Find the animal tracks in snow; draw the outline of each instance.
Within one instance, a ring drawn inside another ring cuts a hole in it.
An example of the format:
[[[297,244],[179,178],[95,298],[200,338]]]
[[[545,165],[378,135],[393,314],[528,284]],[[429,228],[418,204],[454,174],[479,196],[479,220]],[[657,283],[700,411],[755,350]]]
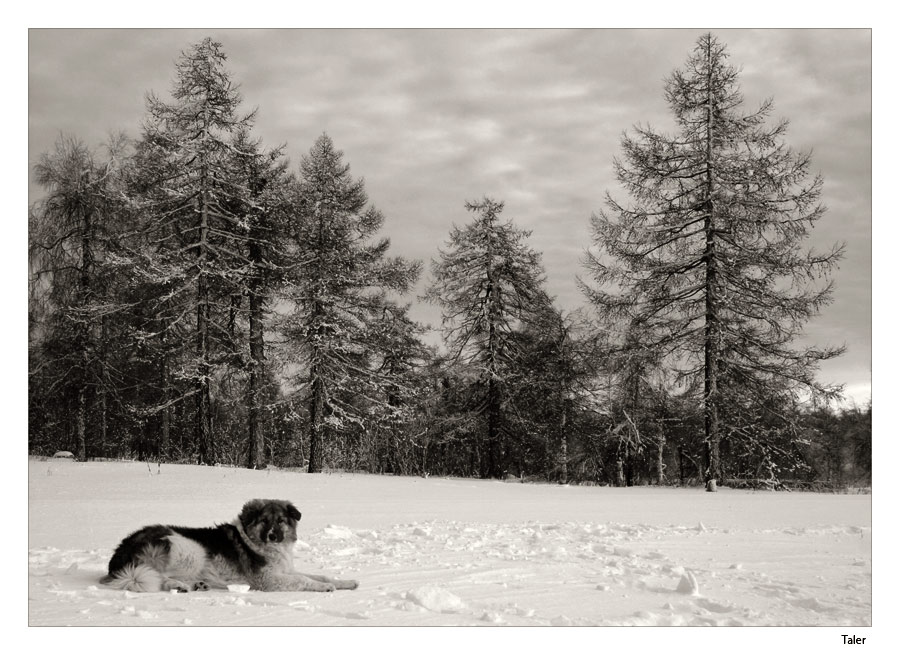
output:
[[[235,591],[172,595],[117,592],[95,585],[111,553],[105,550],[75,551],[41,548],[29,551],[30,597],[46,609],[32,619],[35,624],[52,624],[62,616],[67,624],[88,625],[264,624],[351,625],[775,625],[782,616],[803,617],[806,625],[866,621],[872,605],[862,594],[870,583],[870,567],[858,565],[860,557],[848,557],[841,585],[832,584],[820,575],[802,577],[785,557],[784,565],[736,560],[749,554],[742,542],[744,535],[709,527],[572,523],[538,523],[486,524],[436,521],[399,524],[376,532],[331,524],[304,537],[294,550],[297,570],[338,575],[352,572],[362,583],[354,593],[296,598],[296,594]],[[786,553],[802,552],[803,541],[827,535],[843,539],[859,538],[859,531],[778,532]]]

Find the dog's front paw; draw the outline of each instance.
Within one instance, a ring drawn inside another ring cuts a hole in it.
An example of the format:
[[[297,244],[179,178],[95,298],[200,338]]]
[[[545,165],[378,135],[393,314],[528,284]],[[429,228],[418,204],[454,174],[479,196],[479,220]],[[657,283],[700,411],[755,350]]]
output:
[[[357,589],[359,585],[358,581],[354,580],[344,580],[340,582],[339,587],[341,589],[349,590],[353,590]]]
[[[209,591],[212,587],[204,581],[199,581],[193,584],[193,591]]]
[[[336,586],[331,583],[315,582],[311,590],[321,592],[333,592],[336,590]]]

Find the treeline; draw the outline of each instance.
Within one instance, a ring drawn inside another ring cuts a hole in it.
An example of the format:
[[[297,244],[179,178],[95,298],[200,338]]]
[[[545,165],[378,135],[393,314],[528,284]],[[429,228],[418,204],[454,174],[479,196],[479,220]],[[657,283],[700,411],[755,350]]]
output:
[[[772,486],[785,482],[863,483],[870,474],[871,409],[836,412],[806,400],[828,400],[840,392],[815,383],[815,365],[840,350],[791,350],[790,343],[804,321],[829,299],[830,285],[818,290],[797,280],[824,276],[841,252],[802,255],[798,245],[824,210],[815,203],[822,181],[803,186],[808,158],[793,155],[778,141],[784,126],[764,130],[766,107],[752,116],[738,115],[734,79],[721,47],[709,35],[700,40],[685,75],[676,71],[666,89],[683,134],[670,137],[643,132],[623,142],[627,162],[618,164],[619,178],[635,203],[627,208],[609,199],[609,211],[594,217],[596,251],[585,263],[588,281],[579,281],[589,301],[586,309],[566,314],[547,295],[540,255],[528,245],[529,234],[502,217],[503,203],[488,197],[466,203],[471,222],[453,229],[432,266],[423,298],[442,310],[443,348],[426,344],[426,327],[409,318],[409,293],[422,274],[421,263],[389,255],[389,241],[377,235],[386,221],[327,134],[318,138],[294,171],[279,148],[267,148],[253,136],[254,113],[244,113],[220,44],[207,38],[181,54],[170,101],[149,94],[140,138],[115,137],[101,153],[67,136],[41,157],[33,173],[46,194],[29,211],[29,451],[37,456],[70,449],[80,459],[121,457],[207,464],[361,470],[381,473],[526,478],[625,485],[743,480]]]

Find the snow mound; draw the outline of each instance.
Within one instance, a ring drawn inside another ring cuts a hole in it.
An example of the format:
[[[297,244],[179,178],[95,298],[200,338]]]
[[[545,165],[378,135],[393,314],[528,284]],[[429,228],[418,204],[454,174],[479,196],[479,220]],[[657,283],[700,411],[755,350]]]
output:
[[[457,596],[442,588],[433,586],[426,585],[406,593],[406,598],[420,606],[430,611],[438,613],[451,613],[460,611],[466,608],[466,603]]]
[[[699,585],[692,571],[686,570],[682,576],[676,589],[677,592],[693,596],[699,595]]]
[[[348,527],[333,525],[329,525],[323,529],[324,534],[329,537],[339,539],[347,539],[352,538],[355,536],[352,530]]]

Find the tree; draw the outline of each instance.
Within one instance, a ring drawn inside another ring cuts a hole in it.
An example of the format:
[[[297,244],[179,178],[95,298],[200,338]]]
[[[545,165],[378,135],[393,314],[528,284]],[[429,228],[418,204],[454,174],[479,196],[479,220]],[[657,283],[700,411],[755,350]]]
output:
[[[43,154],[35,168],[35,178],[48,194],[29,211],[29,250],[32,276],[30,282],[30,318],[34,319],[42,308],[46,311],[39,322],[31,321],[30,346],[41,351],[34,353],[30,375],[32,392],[41,394],[44,402],[63,410],[65,399],[74,396],[76,455],[82,462],[87,456],[87,420],[89,396],[93,393],[101,406],[98,445],[105,443],[106,398],[112,387],[108,362],[106,320],[118,310],[109,300],[111,269],[106,259],[119,237],[115,228],[116,215],[121,206],[116,188],[125,140],[117,139],[110,141],[106,161],[101,160],[78,139],[60,136],[53,152]]]
[[[243,294],[248,298],[247,325],[249,352],[243,367],[247,372],[247,413],[249,444],[249,468],[261,468],[265,466],[265,437],[263,429],[263,392],[267,376],[264,332],[266,321],[266,306],[280,277],[283,261],[281,233],[285,224],[289,200],[289,181],[286,173],[287,165],[283,158],[283,148],[262,152],[260,142],[250,139],[249,133],[241,132],[236,137],[238,176],[242,181],[242,193],[238,194],[234,214],[242,217],[243,243],[241,276],[238,281],[242,293],[232,300],[232,314],[239,307]],[[229,324],[235,324],[233,316]]]
[[[639,456],[649,452],[651,445],[656,448],[655,475],[658,484],[663,484],[665,479],[666,422],[670,420],[668,409],[670,401],[668,386],[658,353],[645,345],[645,338],[638,325],[632,323],[627,328],[624,337],[624,343],[620,349],[614,348],[607,364],[607,371],[610,376],[608,412],[612,421],[609,432],[610,441],[615,445],[616,475],[616,484],[621,486],[634,484],[636,466],[641,463]]]
[[[442,324],[445,340],[451,351],[451,360],[475,367],[483,390],[478,410],[483,419],[486,432],[484,443],[487,457],[481,476],[500,478],[508,464],[502,413],[503,385],[508,373],[506,368],[515,366],[514,333],[550,303],[543,289],[544,275],[539,254],[524,243],[530,233],[514,227],[511,221],[503,223],[498,219],[504,204],[485,197],[481,202],[466,202],[466,209],[476,214],[475,219],[463,229],[453,226],[446,249],[440,251],[440,260],[432,263],[432,281],[425,293],[425,299],[442,307]]]
[[[216,367],[228,362],[238,348],[228,327],[233,298],[240,288],[241,272],[248,259],[240,252],[246,235],[246,219],[241,210],[248,205],[246,179],[235,160],[247,154],[239,150],[238,140],[245,141],[254,113],[238,114],[241,96],[225,68],[226,57],[220,44],[208,38],[184,51],[176,64],[177,75],[173,86],[171,103],[164,102],[151,93],[147,100],[148,113],[137,155],[148,246],[152,246],[138,270],[145,272],[144,281],[156,285],[157,325],[147,325],[148,333],[180,344],[183,333],[192,335],[193,353],[185,355],[179,375],[191,383],[189,394],[196,398],[195,445],[200,463],[215,464],[210,405],[211,387]]]
[[[387,396],[381,392],[388,378],[373,363],[379,340],[375,329],[389,303],[388,293],[404,294],[419,276],[420,263],[386,257],[390,242],[387,238],[371,241],[385,221],[381,212],[369,204],[363,181],[354,179],[331,139],[323,133],[303,159],[287,237],[289,261],[285,273],[284,299],[292,308],[279,325],[289,348],[288,359],[300,372],[296,375],[309,410],[309,473],[322,471],[328,433],[363,429],[365,413],[385,410]]]
[[[374,458],[378,463],[373,466],[395,474],[406,473],[415,466],[415,450],[419,445],[413,431],[417,426],[417,421],[427,402],[428,382],[425,370],[433,360],[435,353],[421,340],[426,328],[409,317],[409,306],[387,301],[383,306],[380,319],[370,324],[369,341],[372,345],[374,369],[380,380],[380,410],[371,419],[369,432],[375,436]]]
[[[579,418],[590,412],[598,391],[596,383],[602,362],[601,333],[582,312],[565,313],[550,304],[525,324],[516,336],[518,354],[516,358],[517,370],[510,382],[518,436],[519,448],[524,451],[523,463],[529,474],[540,474],[564,484],[569,483],[569,442],[579,438]]]
[[[719,450],[725,392],[764,397],[770,388],[784,389],[793,394],[835,395],[840,389],[823,386],[815,378],[818,362],[841,354],[842,348],[800,347],[794,344],[805,322],[832,298],[828,274],[842,253],[839,245],[822,254],[802,249],[803,242],[826,209],[818,203],[823,182],[820,176],[809,177],[810,154],[794,152],[783,144],[787,122],[766,126],[773,105],[769,99],[754,113],[742,113],[737,70],[728,64],[726,49],[710,34],[701,37],[683,69],[675,72],[666,82],[665,93],[678,130],[673,136],[636,126],[636,135],[623,137],[624,160],[614,162],[618,179],[633,200],[628,207],[607,196],[607,209],[591,217],[597,251],[589,254],[585,265],[599,288],[584,286],[588,297],[610,321],[638,326],[644,339],[634,347],[654,349],[679,373],[682,383],[701,378],[705,428],[705,476],[708,482],[722,477]]]
[[[838,410],[825,406],[816,408],[803,417],[806,439],[806,457],[815,472],[818,481],[838,487],[851,483],[860,484],[871,484],[871,404],[862,409],[855,406]]]

